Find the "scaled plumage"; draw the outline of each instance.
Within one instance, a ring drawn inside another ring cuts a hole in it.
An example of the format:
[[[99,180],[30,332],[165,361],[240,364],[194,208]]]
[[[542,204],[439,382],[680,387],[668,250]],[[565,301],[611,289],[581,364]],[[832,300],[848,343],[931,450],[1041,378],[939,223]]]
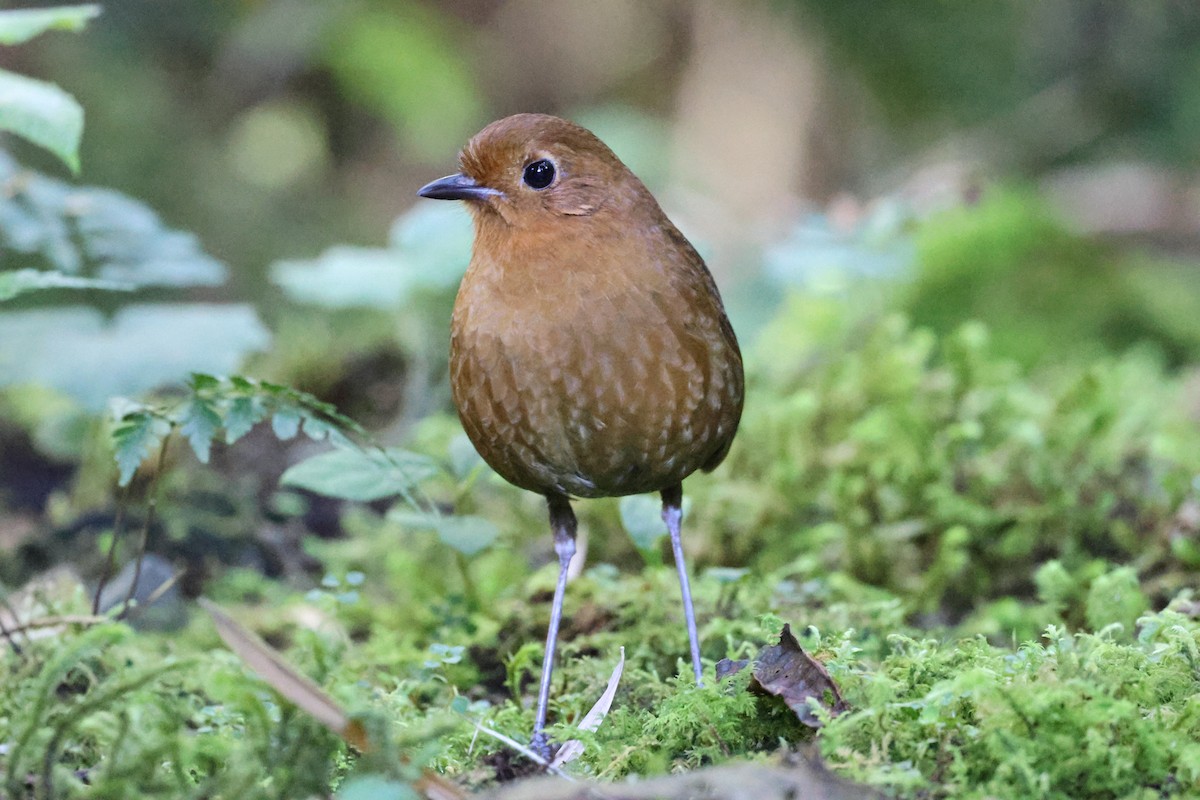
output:
[[[472,260],[459,291],[452,320],[451,377],[454,400],[468,435],[486,461],[507,480],[531,491],[588,497],[611,496],[661,490],[700,468],[713,469],[728,451],[741,413],[743,384],[740,351],[705,263],[663,213],[644,185],[595,136],[568,121],[524,113],[492,124],[474,138],[462,154],[462,173],[478,183],[504,192],[471,204],[477,238]],[[556,161],[559,183],[540,192],[520,188],[521,166],[544,156]],[[652,223],[630,225],[630,217]]]
[[[741,415],[744,389],[741,355],[712,276],[695,250],[672,224],[642,182],[592,133],[570,122],[541,114],[519,114],[487,125],[461,152],[460,172],[429,184],[420,191],[425,197],[466,200],[476,224],[473,256],[458,293],[453,314],[450,364],[453,398],[466,432],[485,461],[512,484],[547,496],[561,567],[548,641],[534,742],[539,744],[567,562],[574,551],[574,520],[568,497],[602,497],[661,491],[684,596],[696,679],[701,680],[699,647],[679,540],[679,485],[692,471],[717,467],[730,448]]]

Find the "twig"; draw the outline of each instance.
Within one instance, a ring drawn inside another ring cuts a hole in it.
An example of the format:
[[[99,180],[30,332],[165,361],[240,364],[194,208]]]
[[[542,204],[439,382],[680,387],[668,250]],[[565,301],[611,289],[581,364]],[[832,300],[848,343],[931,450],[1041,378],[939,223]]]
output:
[[[175,585],[184,574],[184,570],[178,570],[168,578],[161,583],[154,590],[144,601],[139,603],[130,610],[128,614],[122,613],[121,617],[127,620],[131,620],[137,617],[146,609],[163,596],[169,589]]]
[[[107,554],[105,566],[97,586],[93,600],[92,613],[98,616],[102,593],[107,583],[111,579],[115,565],[115,558],[116,550],[122,531],[132,483],[122,488],[113,525],[112,536]]]
[[[165,459],[171,436],[169,432],[163,439],[159,452],[154,473],[147,494],[147,510],[144,524],[142,529],[133,577],[124,600],[121,612],[117,615],[117,619],[123,619],[129,610],[139,582],[148,541],[149,533],[155,519],[157,507],[157,492],[161,476],[165,467]]]
[[[466,557],[460,552],[455,549],[454,556],[464,584],[464,594],[469,608],[473,611],[477,611],[482,608],[482,602],[470,573],[469,563]]]
[[[551,773],[574,783],[574,778],[549,763],[539,755],[527,747],[507,736],[478,722],[472,722],[478,731],[492,737],[505,744],[536,763],[543,766]]]
[[[0,631],[9,644],[15,654],[19,656],[23,653],[21,646],[16,642],[12,635],[17,629],[11,629],[3,622],[3,618],[0,616]],[[15,610],[9,602],[6,593],[0,591],[0,610],[7,611],[13,621],[17,622],[19,618]]]
[[[110,621],[109,617],[102,615],[61,615],[59,616],[43,617],[18,624],[8,629],[9,633],[24,633],[30,630],[74,624],[85,625],[92,625]]]

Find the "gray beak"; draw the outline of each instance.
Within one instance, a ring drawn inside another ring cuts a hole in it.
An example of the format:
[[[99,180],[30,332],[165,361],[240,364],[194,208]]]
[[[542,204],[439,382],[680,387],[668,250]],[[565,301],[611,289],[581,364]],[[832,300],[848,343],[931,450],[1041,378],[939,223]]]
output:
[[[500,195],[501,192],[493,188],[478,184],[474,179],[460,173],[456,173],[435,180],[425,185],[418,191],[418,195],[427,198],[445,200],[482,200],[490,196]]]

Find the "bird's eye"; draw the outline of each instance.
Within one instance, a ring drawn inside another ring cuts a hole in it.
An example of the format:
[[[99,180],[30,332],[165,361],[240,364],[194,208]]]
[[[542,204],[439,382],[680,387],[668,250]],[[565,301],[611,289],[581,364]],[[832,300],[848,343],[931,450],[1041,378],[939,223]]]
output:
[[[531,163],[525,167],[523,175],[524,183],[533,189],[538,190],[546,188],[553,182],[555,175],[555,168],[552,162],[544,158]]]

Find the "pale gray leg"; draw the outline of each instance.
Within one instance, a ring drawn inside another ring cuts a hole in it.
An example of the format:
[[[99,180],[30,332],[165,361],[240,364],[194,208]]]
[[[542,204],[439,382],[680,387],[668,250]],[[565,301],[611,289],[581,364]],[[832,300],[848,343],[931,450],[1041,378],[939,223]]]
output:
[[[552,604],[550,621],[547,633],[544,658],[531,748],[549,761],[550,755],[549,742],[544,732],[556,644],[561,618],[569,564],[576,550],[575,542],[577,523],[568,499],[562,496],[548,496],[549,516],[554,538],[555,551],[558,557],[560,568]]]
[[[662,517],[668,529],[680,584],[685,617],[689,638],[693,669],[697,685],[703,686],[699,641],[691,592],[681,541],[682,493],[680,484],[662,490],[661,495],[663,503]]]

